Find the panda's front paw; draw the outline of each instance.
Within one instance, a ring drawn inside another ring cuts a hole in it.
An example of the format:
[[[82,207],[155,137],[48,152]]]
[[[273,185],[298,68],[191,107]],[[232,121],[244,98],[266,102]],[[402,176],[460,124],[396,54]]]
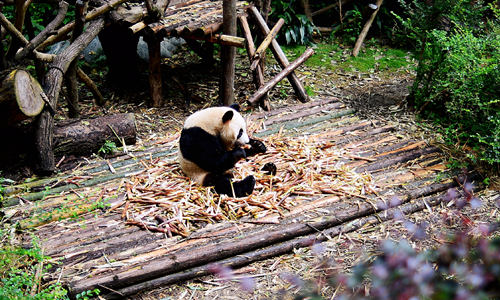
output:
[[[263,142],[260,141],[255,139],[250,139],[249,145],[251,146],[251,151],[252,149],[253,154],[261,153],[265,153],[267,150],[267,149]]]
[[[242,148],[238,148],[233,150],[233,157],[235,161],[236,162],[247,157],[247,155],[246,151]]]

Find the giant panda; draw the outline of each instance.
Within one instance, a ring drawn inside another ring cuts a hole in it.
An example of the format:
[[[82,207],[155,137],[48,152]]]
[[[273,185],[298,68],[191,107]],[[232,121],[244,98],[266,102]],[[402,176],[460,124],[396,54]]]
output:
[[[232,175],[228,171],[241,159],[260,153],[266,152],[266,147],[262,142],[248,137],[246,129],[246,122],[239,112],[239,105],[234,104],[228,107],[211,107],[195,112],[186,119],[179,140],[179,160],[182,171],[194,181],[204,186],[213,186],[218,194],[224,194],[235,197],[242,197],[250,195],[253,191],[255,184],[255,178],[251,175],[240,181],[231,182]]]

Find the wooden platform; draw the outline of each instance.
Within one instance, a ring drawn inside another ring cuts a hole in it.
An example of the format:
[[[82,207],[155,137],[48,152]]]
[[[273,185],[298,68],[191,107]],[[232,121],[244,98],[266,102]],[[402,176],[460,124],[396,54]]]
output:
[[[268,153],[242,164],[239,168],[257,173],[258,187],[252,196],[240,200],[213,196],[208,189],[193,186],[179,171],[176,161],[176,135],[167,137],[161,142],[108,161],[94,160],[72,171],[7,189],[6,202],[10,207],[2,208],[7,218],[29,231],[23,231],[23,242],[29,247],[32,235],[37,237],[45,255],[51,256],[54,269],[48,281],[59,280],[68,286],[72,295],[97,287],[108,297],[121,297],[152,288],[210,273],[209,263],[218,262],[235,267],[288,252],[297,247],[305,247],[329,237],[357,229],[368,223],[382,222],[391,217],[393,208],[382,212],[382,208],[394,206],[408,213],[439,204],[443,193],[463,180],[461,173],[445,168],[443,152],[422,140],[417,140],[383,120],[359,120],[352,110],[334,98],[324,98],[311,102],[249,116],[249,126],[254,135],[268,145]],[[179,217],[183,221],[170,231],[154,232],[139,227],[161,228],[146,217],[160,213]],[[276,176],[264,175],[259,170],[265,162],[275,162],[279,168]],[[213,201],[213,211],[190,213],[206,199]],[[224,213],[221,207],[240,204],[241,210]],[[124,219],[144,220],[144,224],[127,225]],[[176,188],[180,183],[190,187],[188,191]],[[293,149],[301,158],[287,156]]]
[[[222,9],[223,1],[211,1],[193,0],[191,1],[183,2],[169,6],[161,20],[159,22],[148,25],[149,29],[156,34],[163,36],[184,36],[195,35],[202,36],[209,35],[221,30],[223,21],[222,14]],[[237,13],[240,15],[244,14],[244,9],[248,4],[248,2],[242,1],[236,1]]]

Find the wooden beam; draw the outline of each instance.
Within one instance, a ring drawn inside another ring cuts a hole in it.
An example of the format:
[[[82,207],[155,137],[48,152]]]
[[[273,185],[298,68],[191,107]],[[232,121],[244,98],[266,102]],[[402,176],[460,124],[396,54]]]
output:
[[[261,97],[277,84],[281,80],[288,75],[301,64],[311,56],[314,54],[314,50],[312,48],[308,48],[302,55],[290,64],[279,73],[270,81],[267,83],[260,89],[249,99],[247,100],[249,104],[255,104],[259,99]]]
[[[274,39],[284,23],[284,19],[280,18],[273,28],[272,29],[267,35],[261,44],[257,49],[252,57],[251,70],[254,70],[259,62],[264,53]]]
[[[291,72],[287,77],[291,84],[298,98],[301,102],[305,102],[309,101],[309,97],[306,92],[302,84],[295,73]],[[282,68],[286,68],[289,64],[288,60],[286,56],[275,39],[273,39],[271,45],[271,49],[276,59]],[[266,35],[270,32],[269,28],[265,22],[263,18],[258,11],[254,6],[250,6],[249,9],[262,32]]]
[[[218,34],[203,36],[196,35],[190,34],[182,34],[183,33],[179,34],[179,36],[185,39],[187,39],[202,40],[207,42],[219,44],[227,46],[231,46],[241,48],[245,48],[246,44],[246,39],[241,37],[234,36],[223,34]]]

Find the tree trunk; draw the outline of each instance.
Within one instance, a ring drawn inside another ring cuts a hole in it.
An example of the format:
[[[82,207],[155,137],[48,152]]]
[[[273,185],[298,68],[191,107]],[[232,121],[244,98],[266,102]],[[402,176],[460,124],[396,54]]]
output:
[[[150,102],[150,106],[155,107],[161,107],[163,97],[162,93],[161,58],[161,40],[157,36],[150,34],[152,35],[145,36],[145,40],[148,46],[149,62],[149,80],[151,101]]]
[[[81,35],[69,46],[60,54],[55,58],[53,63],[49,66],[48,71],[44,79],[43,87],[49,101],[46,107],[39,116],[35,136],[35,144],[37,151],[37,158],[38,164],[37,168],[40,173],[52,173],[55,168],[55,161],[53,149],[53,131],[54,123],[53,116],[55,107],[56,107],[64,75],[71,63],[78,55],[97,35],[101,31],[104,26],[104,19],[98,19],[89,24],[85,32]]]
[[[236,49],[231,46],[224,46],[223,44],[221,51],[221,61],[223,70],[221,75],[219,93],[221,102],[225,105],[228,106],[234,103],[234,87],[235,65],[235,59]],[[234,36],[236,36],[236,20],[237,16],[236,11],[236,0],[223,0],[223,34]]]
[[[27,71],[21,70],[13,70],[1,81],[0,88],[0,122],[3,124],[12,125],[22,120],[38,115],[42,110],[44,105],[43,96],[43,91],[39,83]]]
[[[54,151],[57,156],[61,156],[65,154],[87,155],[92,153],[96,153],[107,141],[115,142],[117,146],[121,146],[123,141],[128,145],[136,143],[136,136],[135,117],[133,113],[120,114],[98,117],[99,118],[80,120],[74,120],[55,126],[54,131]]]

